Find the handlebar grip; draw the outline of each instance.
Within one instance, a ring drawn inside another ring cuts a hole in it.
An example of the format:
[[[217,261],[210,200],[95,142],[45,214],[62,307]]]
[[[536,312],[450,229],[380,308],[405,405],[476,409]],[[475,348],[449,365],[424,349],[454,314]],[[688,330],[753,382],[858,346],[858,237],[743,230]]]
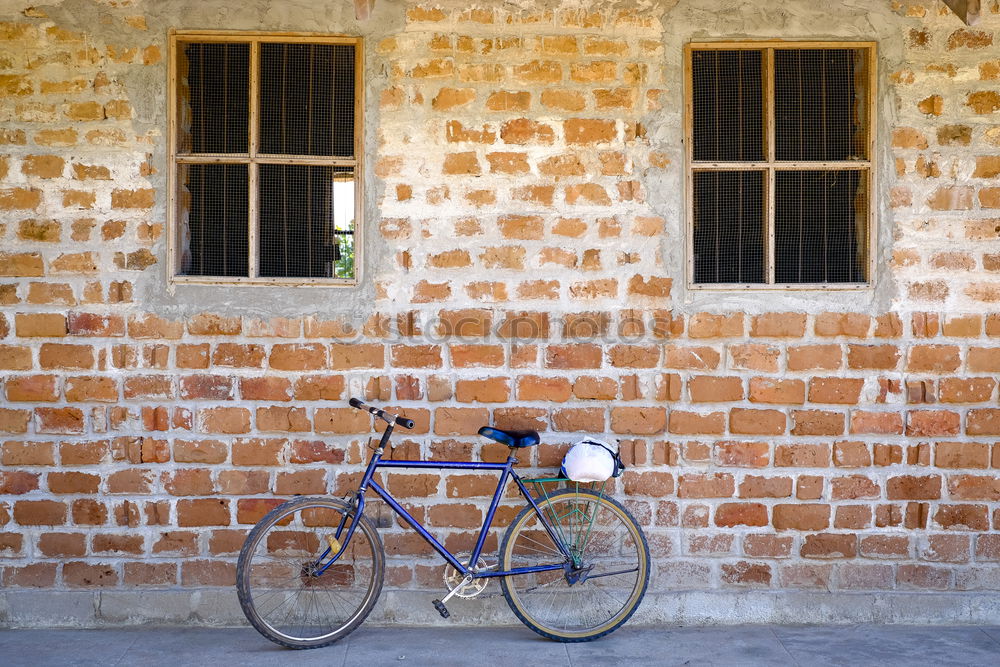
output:
[[[403,426],[408,429],[412,429],[414,426],[414,421],[411,419],[400,417],[396,417],[395,421],[397,425],[398,424]]]
[[[364,409],[367,405],[359,399],[351,397],[349,401],[349,406],[359,409]]]

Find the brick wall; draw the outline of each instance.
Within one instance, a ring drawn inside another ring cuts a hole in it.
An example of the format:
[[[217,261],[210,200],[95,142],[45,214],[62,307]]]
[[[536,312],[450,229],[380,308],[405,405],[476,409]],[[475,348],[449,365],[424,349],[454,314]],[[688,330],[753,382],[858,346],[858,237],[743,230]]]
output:
[[[94,2],[87,19],[30,8],[0,19],[0,383],[0,578],[5,588],[117,589],[232,586],[235,556],[249,527],[281,499],[297,494],[344,493],[358,477],[371,422],[344,402],[351,394],[396,407],[418,423],[392,455],[498,459],[506,450],[474,436],[480,425],[538,428],[545,442],[525,455],[524,467],[553,468],[569,443],[587,433],[618,440],[629,469],[615,489],[645,526],[656,561],[652,590],[968,590],[1000,588],[1000,415],[996,375],[1000,368],[1000,244],[1000,6],[989,1],[980,26],[965,28],[939,2],[886,2],[871,11],[878,32],[839,35],[879,39],[882,48],[880,250],[878,289],[859,295],[693,295],[684,288],[680,60],[672,45],[678,34],[707,36],[686,22],[694,2],[596,4],[588,11],[526,1],[507,11],[458,3],[405,4],[399,26],[368,42],[370,157],[369,267],[363,288],[375,296],[373,307],[336,310],[340,292],[318,289],[312,306],[290,313],[264,288],[189,288],[169,301],[164,276],[164,38],[168,24],[141,2]],[[387,485],[454,550],[470,547],[493,481],[465,474],[388,474]],[[419,539],[395,526],[382,531],[390,555],[389,588],[441,588],[439,562]],[[791,17],[812,16],[815,2],[780,2]],[[318,29],[309,24],[241,25],[245,29]],[[811,36],[790,19],[786,30],[760,37]],[[230,304],[204,312],[203,302],[228,294]],[[855,14],[833,1],[833,16]]]

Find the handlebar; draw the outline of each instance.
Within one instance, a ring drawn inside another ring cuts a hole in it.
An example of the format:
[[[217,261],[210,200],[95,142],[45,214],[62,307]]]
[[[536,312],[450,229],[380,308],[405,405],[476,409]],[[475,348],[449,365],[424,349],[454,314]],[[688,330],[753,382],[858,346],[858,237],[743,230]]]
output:
[[[389,424],[397,424],[409,429],[414,428],[414,421],[411,419],[399,417],[380,409],[369,405],[357,398],[351,398],[349,401],[350,406],[358,409],[367,411]]]

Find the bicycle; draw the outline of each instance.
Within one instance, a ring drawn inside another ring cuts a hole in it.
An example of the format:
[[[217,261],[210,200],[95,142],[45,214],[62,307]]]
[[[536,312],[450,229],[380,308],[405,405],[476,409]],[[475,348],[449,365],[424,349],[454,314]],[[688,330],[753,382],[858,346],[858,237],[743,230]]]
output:
[[[366,491],[370,489],[447,561],[445,582],[450,592],[432,604],[444,618],[450,617],[445,603],[453,596],[472,598],[482,593],[490,579],[499,578],[503,596],[518,619],[539,635],[561,642],[592,641],[621,627],[636,611],[646,591],[649,578],[649,548],[641,528],[625,508],[599,490],[569,486],[546,493],[543,484],[551,482],[573,484],[564,478],[521,478],[513,468],[518,461],[514,452],[539,443],[537,431],[505,430],[484,426],[478,433],[511,448],[505,463],[381,459],[396,424],[411,429],[414,421],[391,414],[352,397],[350,406],[367,411],[387,424],[356,491],[344,498],[298,498],[280,505],[263,517],[248,535],[239,555],[237,570],[238,599],[248,620],[263,636],[280,645],[294,649],[316,648],[334,643],[360,626],[374,607],[382,588],[385,564],[384,546],[373,522],[364,515]],[[373,477],[377,469],[420,469],[499,471],[501,475],[474,547],[469,555],[454,556]],[[509,525],[499,547],[496,566],[488,565],[481,553],[508,480],[513,480],[527,504]],[[531,495],[525,483],[535,485],[537,496]]]

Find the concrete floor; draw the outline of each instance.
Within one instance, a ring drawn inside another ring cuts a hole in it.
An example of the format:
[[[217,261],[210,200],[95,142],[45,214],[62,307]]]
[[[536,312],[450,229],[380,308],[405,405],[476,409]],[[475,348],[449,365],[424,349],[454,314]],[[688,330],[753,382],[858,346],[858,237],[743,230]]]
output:
[[[602,640],[581,644],[561,644],[542,639],[523,627],[468,629],[363,627],[338,644],[310,651],[291,651],[271,644],[251,629],[219,629],[180,627],[151,627],[98,630],[0,630],[0,663],[7,667],[51,665],[84,665],[173,666],[184,665],[293,666],[416,665],[560,666],[591,665],[809,665],[879,665],[1000,665],[1000,627],[859,625],[842,626],[627,627]]]

